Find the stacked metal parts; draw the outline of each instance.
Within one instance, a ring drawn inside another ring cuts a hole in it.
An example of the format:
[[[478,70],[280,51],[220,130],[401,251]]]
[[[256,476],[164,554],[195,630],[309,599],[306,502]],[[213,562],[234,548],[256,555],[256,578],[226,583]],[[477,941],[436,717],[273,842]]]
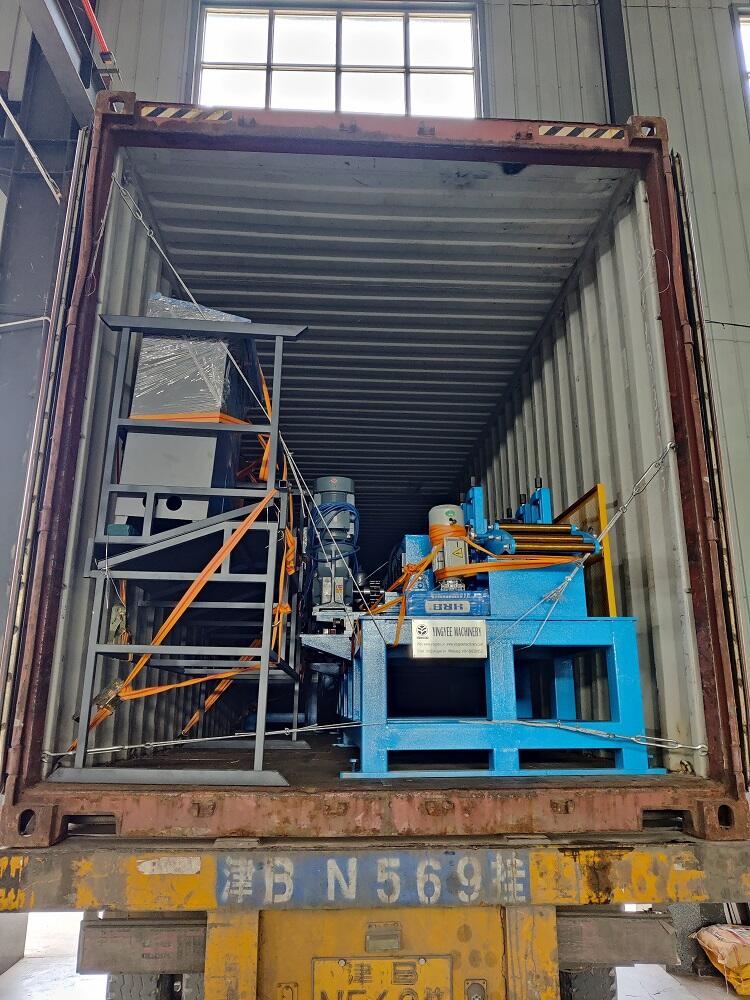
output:
[[[344,737],[359,748],[359,770],[341,774],[347,778],[522,776],[530,774],[652,774],[646,749],[635,619],[622,617],[589,616],[581,561],[601,553],[598,538],[569,523],[554,522],[550,491],[539,484],[530,497],[524,497],[517,511],[501,522],[487,523],[482,487],[472,486],[462,504],[435,506],[429,513],[428,535],[406,535],[391,561],[391,582],[382,602],[359,618],[357,640],[342,677],[340,716],[354,725]]]

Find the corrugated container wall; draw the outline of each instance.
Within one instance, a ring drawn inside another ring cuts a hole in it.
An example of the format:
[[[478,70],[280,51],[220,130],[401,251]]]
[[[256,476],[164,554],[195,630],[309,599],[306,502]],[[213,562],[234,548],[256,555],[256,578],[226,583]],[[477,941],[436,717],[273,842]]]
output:
[[[731,524],[736,542],[737,585],[747,634],[749,630],[748,577],[750,573],[750,320],[750,141],[729,2],[723,0],[627,1],[625,13],[635,110],[640,114],[666,117],[674,149],[683,155],[696,234],[730,500]],[[608,119],[597,4],[546,2],[483,2],[486,114],[490,116],[595,121]],[[123,89],[133,89],[141,98],[191,100],[192,52],[190,41],[195,5],[189,0],[99,0],[100,17],[121,69]]]
[[[571,504],[597,481],[607,484],[608,500],[616,507],[628,499],[633,484],[672,438],[668,390],[651,247],[647,200],[642,181],[618,208],[610,225],[592,239],[553,309],[481,442],[466,473],[486,485],[491,516],[499,517],[520,492],[527,493],[540,471],[552,488],[559,510]],[[648,730],[688,744],[706,738],[697,720],[702,719],[700,683],[693,665],[697,658],[690,600],[690,585],[675,463],[667,462],[663,473],[625,517],[618,521],[610,537],[619,614],[637,617],[641,673]],[[679,753],[668,760],[669,768],[679,770]]]

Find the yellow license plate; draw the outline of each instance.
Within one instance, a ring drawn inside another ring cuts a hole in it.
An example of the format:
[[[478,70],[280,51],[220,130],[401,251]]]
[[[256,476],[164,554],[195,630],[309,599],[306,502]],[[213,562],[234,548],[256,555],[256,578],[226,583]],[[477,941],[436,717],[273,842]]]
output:
[[[452,1000],[452,979],[451,960],[450,956],[377,958],[367,957],[313,960],[313,1000]]]

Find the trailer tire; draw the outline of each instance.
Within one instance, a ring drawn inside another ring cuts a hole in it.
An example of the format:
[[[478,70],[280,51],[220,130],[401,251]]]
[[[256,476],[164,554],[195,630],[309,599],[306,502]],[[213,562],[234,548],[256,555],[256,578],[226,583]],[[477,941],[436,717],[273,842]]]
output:
[[[171,986],[173,979],[171,975],[149,974],[109,974],[107,981],[106,1000],[171,1000],[172,996]]]
[[[595,966],[575,971],[561,971],[560,976],[560,992],[561,1000],[617,1000],[617,981],[615,968],[599,966]]]

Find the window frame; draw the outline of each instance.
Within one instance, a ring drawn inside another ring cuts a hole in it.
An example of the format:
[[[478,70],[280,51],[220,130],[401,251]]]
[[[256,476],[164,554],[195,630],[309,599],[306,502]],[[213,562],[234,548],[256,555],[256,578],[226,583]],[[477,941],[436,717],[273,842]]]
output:
[[[750,133],[750,50],[746,55],[743,45],[741,31],[741,26],[745,23],[750,24],[750,5],[731,5],[730,12],[737,53],[738,65],[748,127]]]
[[[480,119],[490,111],[484,49],[484,5],[476,0],[406,0],[402,3],[390,0],[291,0],[258,0],[194,0],[192,20],[192,72],[189,77],[186,100],[198,104],[200,96],[201,74],[204,67],[214,65],[203,61],[203,51],[206,16],[210,11],[247,12],[267,11],[274,14],[297,13],[336,14],[336,64],[320,65],[274,64],[272,60],[273,33],[270,21],[266,62],[255,64],[223,64],[228,69],[236,68],[263,69],[266,73],[266,110],[273,110],[270,105],[272,69],[335,72],[335,110],[326,113],[349,114],[370,114],[370,112],[354,112],[340,111],[341,83],[342,72],[403,73],[405,82],[405,112],[391,112],[391,116],[410,116],[408,79],[413,71],[409,64],[408,39],[408,18],[404,19],[405,45],[403,66],[350,67],[341,63],[342,15],[349,13],[376,14],[430,14],[435,15],[470,14],[472,27],[473,67],[469,70],[452,67],[420,67],[416,72],[420,74],[447,72],[473,76],[475,117]]]

